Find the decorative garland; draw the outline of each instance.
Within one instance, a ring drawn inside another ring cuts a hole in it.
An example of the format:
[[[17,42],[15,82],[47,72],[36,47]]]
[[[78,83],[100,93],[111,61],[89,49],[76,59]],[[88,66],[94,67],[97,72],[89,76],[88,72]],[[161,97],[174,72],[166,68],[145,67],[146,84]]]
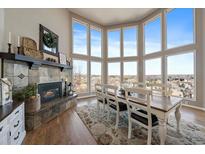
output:
[[[47,47],[52,48],[56,48],[57,46],[57,38],[50,32],[46,33],[44,33],[43,36],[43,42]]]

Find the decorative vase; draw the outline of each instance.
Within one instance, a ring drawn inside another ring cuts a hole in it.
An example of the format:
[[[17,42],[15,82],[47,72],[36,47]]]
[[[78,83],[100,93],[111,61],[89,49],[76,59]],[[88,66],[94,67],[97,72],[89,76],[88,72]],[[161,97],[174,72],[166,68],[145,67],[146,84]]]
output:
[[[37,96],[33,96],[26,100],[25,101],[25,105],[26,111],[25,109],[26,113],[35,112],[39,111],[41,107],[40,96],[38,93]]]

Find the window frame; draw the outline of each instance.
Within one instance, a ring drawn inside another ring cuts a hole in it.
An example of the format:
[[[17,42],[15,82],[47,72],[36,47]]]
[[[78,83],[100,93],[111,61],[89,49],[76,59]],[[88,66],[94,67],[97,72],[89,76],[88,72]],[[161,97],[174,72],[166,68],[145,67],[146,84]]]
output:
[[[154,58],[149,58],[143,59],[143,73],[144,71],[143,76],[143,83],[146,84],[146,60],[149,60],[160,59],[161,65],[160,69],[161,69],[160,73],[161,71],[161,76],[160,74],[161,78],[161,83],[163,83],[163,65],[162,67],[163,63],[162,57],[152,57]]]
[[[163,27],[162,23],[163,25],[162,21],[163,23],[162,18],[162,14],[160,13],[150,18],[144,22],[143,22],[142,26],[143,24],[143,56],[147,55],[151,55],[157,53],[164,51],[163,50],[162,46],[163,42],[162,38],[163,36],[163,30],[162,25]],[[151,22],[153,22],[159,18],[160,20],[160,50],[145,54],[147,53],[144,52],[146,52],[145,45],[145,25]]]
[[[92,25],[90,27],[90,57],[99,58],[103,58],[103,33],[102,29]],[[92,56],[91,49],[92,42],[91,44],[92,40],[91,42],[91,30],[95,30],[100,32],[101,34],[101,50],[100,57],[96,56]]]
[[[189,44],[186,44],[170,48],[167,47],[167,42],[168,44],[167,39],[167,18],[166,16],[167,14],[175,9],[181,9],[179,8],[168,8],[170,9],[166,9],[164,10],[165,18],[164,16],[165,20],[165,51],[168,50],[177,50],[178,48],[182,48],[188,46],[197,44],[196,43],[196,9],[194,8],[190,8],[193,9],[193,43]]]
[[[122,62],[120,61],[111,61],[107,63],[107,82],[109,85],[109,64],[114,63],[119,63],[119,71],[120,81],[121,84],[122,80]],[[119,86],[120,86],[120,85],[119,84]]]
[[[128,62],[128,63],[131,62],[135,62],[136,64],[136,74],[135,74],[137,78],[138,79],[136,79],[138,83],[139,79],[138,75],[139,77],[138,72],[138,61],[132,61],[134,60],[130,61],[131,60],[127,61],[125,61],[127,60],[123,61],[122,66],[123,64],[122,68],[123,67],[122,82],[126,82],[126,80],[124,80],[125,73],[124,70],[124,64]]]
[[[73,54],[77,55],[81,55],[88,56],[89,54],[89,49],[88,51],[89,45],[89,40],[88,42],[89,38],[89,24],[75,18],[72,18],[72,23],[71,21],[72,25],[72,31],[71,29],[72,37],[72,56]],[[73,22],[75,22],[79,24],[84,25],[86,28],[86,54],[75,53],[74,50],[74,44],[73,46],[74,41],[74,37],[73,33],[74,27],[73,26]]]
[[[104,68],[103,63],[103,39],[104,37],[102,31],[103,33],[103,29],[99,26],[99,27],[92,23],[83,21],[82,20],[75,17],[71,17],[71,23],[72,27],[71,31],[72,37],[71,35],[72,44],[71,42],[72,50],[71,55],[72,59],[72,63],[73,65],[73,60],[82,60],[87,62],[87,92],[82,92],[78,93],[80,97],[83,96],[87,96],[95,94],[91,91],[91,78],[90,80],[91,74],[91,61],[95,61],[101,63],[101,82],[103,82],[104,76],[102,74]],[[87,25],[87,55],[75,53],[73,51],[74,47],[73,49],[73,22],[77,22],[81,24]],[[101,57],[99,57],[91,56],[91,39],[90,32],[91,28],[94,29],[100,30],[101,32]],[[72,77],[72,81],[74,84],[74,80]],[[72,73],[74,73],[73,70]]]
[[[101,80],[101,84],[103,81],[103,66],[102,68],[103,63],[99,61],[91,60],[90,63],[90,79],[92,76],[92,72],[91,74],[92,68],[92,64],[91,66],[92,62],[100,63],[101,65],[101,76],[100,74]],[[93,94],[96,92],[94,91],[92,91],[92,86],[90,81],[90,93]]]
[[[86,68],[87,66],[87,89],[85,90],[89,91],[89,67],[88,69],[89,65],[89,62],[88,61],[83,59],[73,58],[72,61],[72,65],[75,60],[85,61],[87,64]],[[78,93],[77,91],[78,94],[85,95],[88,93],[86,92],[82,92]],[[72,72],[73,76],[72,82],[74,83],[74,68]]]
[[[121,53],[122,48],[121,50],[122,46],[121,44],[122,42],[122,38],[121,40],[122,36],[122,32],[121,28],[114,28],[112,29],[108,29],[107,32],[107,57],[108,59],[115,58],[119,58],[123,55],[121,54],[122,52]],[[109,57],[109,34],[108,36],[109,32],[114,32],[115,31],[119,31],[120,35],[119,42],[120,40],[119,49],[119,56]]]
[[[193,73],[194,79],[194,88],[193,86],[194,90],[194,97],[192,99],[188,98],[180,97],[181,96],[176,96],[174,97],[184,98],[184,100],[192,101],[196,101],[197,88],[196,87],[196,50],[187,50],[189,51],[185,51],[178,53],[171,53],[167,55],[166,55],[165,59],[166,57],[166,73],[167,71],[166,76],[166,81],[165,79],[166,83],[167,86],[168,82],[168,74],[169,76],[168,71],[168,57],[171,56],[177,56],[185,54],[193,53],[193,59],[194,63],[193,70],[194,75]]]
[[[138,52],[138,50],[139,46],[138,48],[139,44],[139,42],[138,35],[139,35],[138,28],[140,26],[136,25],[132,25],[134,26],[126,26],[121,28],[122,38],[122,57],[126,58],[129,57],[137,57],[138,55],[139,50]],[[136,38],[135,42],[136,40],[136,50],[135,48],[136,52],[136,55],[129,56],[125,56],[124,48],[125,50],[124,45],[124,30],[131,29],[134,28],[136,29],[136,35],[135,33]]]

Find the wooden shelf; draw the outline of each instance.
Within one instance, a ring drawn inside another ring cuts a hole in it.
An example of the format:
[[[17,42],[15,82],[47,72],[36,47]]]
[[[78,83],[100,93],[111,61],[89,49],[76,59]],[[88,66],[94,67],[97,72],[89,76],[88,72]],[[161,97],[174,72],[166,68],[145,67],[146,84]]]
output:
[[[2,59],[11,60],[24,62],[28,63],[29,67],[32,68],[36,68],[42,65],[52,66],[53,67],[57,67],[61,69],[61,71],[64,69],[72,69],[72,66],[61,64],[57,63],[44,60],[40,60],[32,58],[32,57],[21,55],[22,54],[8,53],[0,52],[0,58]]]

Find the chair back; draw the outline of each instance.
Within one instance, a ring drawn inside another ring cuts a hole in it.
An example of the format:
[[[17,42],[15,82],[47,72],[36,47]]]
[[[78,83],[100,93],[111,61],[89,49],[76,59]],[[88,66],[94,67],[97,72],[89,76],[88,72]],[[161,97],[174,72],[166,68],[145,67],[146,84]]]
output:
[[[105,94],[107,101],[107,102],[112,104],[117,102],[117,93],[118,87],[116,86],[105,84],[107,85],[104,85]]]
[[[136,88],[145,88],[146,87],[145,83],[141,82],[133,82],[132,84],[134,85],[131,87]]]
[[[97,99],[103,100],[105,97],[104,89],[104,85],[102,84],[95,84],[95,91]]]
[[[134,113],[140,116],[148,119],[148,126],[152,126],[151,113],[151,100],[150,95],[151,97],[151,91],[147,89],[141,88],[129,88],[125,89],[125,96],[127,101],[127,105],[129,117],[130,117],[131,113]],[[139,108],[140,109],[146,112],[139,112]],[[140,124],[144,125],[143,123]],[[130,93],[131,95],[128,94]]]
[[[171,96],[171,92],[172,94],[171,89],[171,85],[161,84],[150,84],[152,93],[152,95],[158,95],[167,96]]]
[[[121,87],[122,89],[127,88],[131,88],[132,87],[132,83],[125,81],[121,83]]]

